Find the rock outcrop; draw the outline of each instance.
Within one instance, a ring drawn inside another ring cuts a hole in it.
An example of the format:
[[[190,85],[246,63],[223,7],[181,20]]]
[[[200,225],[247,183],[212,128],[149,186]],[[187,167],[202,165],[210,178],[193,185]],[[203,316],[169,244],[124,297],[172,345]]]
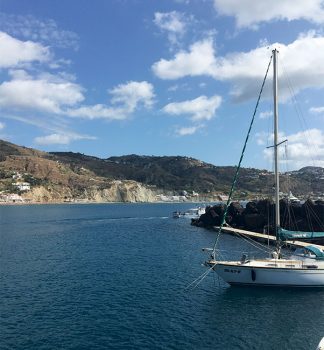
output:
[[[275,225],[275,206],[273,202],[268,200],[263,200],[256,202],[247,202],[245,209],[237,202],[233,202],[229,205],[226,223],[233,227],[262,233],[266,229],[273,234]],[[287,200],[280,200],[280,213],[281,227],[288,230],[309,231],[317,232],[324,231],[324,201],[318,201],[314,202],[309,199],[302,204],[298,203],[288,203]],[[193,220],[191,224],[202,227],[206,227],[219,226],[225,211],[225,204],[220,204],[212,207],[207,207],[206,212],[199,219]]]

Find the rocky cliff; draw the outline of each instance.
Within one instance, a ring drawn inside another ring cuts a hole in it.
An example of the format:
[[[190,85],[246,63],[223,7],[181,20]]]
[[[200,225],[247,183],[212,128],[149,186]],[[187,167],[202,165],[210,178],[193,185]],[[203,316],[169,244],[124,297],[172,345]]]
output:
[[[95,174],[92,170],[81,166],[75,167],[55,159],[44,152],[39,151],[17,146],[3,141],[0,141],[0,193],[12,192],[18,193],[24,200],[37,203],[54,202],[71,202],[75,201],[80,202],[152,202],[156,201],[158,191],[151,186],[145,185],[133,180],[116,180]],[[27,182],[32,186],[29,191],[20,191],[13,184],[17,184]]]
[[[30,191],[22,193],[21,195],[25,200],[38,203],[59,202],[140,202],[155,202],[157,197],[154,191],[134,181],[116,181],[106,182],[104,189],[102,186],[92,185],[79,189],[77,195],[74,190],[67,186],[58,185],[44,186],[39,186],[33,187]]]
[[[157,194],[181,196],[193,201],[216,201],[229,191],[235,170],[234,166],[215,166],[190,157],[170,156],[161,157],[132,155],[103,159],[78,153],[66,152],[48,153],[16,145],[0,140],[0,197],[10,193],[17,194],[30,201],[37,202],[84,201],[110,202],[117,201],[138,202],[154,202]],[[289,189],[296,195],[306,197],[310,196],[317,197],[323,196],[324,180],[324,168],[306,167],[301,170],[281,175],[281,190],[286,193]],[[236,199],[245,199],[256,197],[265,197],[273,194],[273,176],[269,171],[250,168],[242,168],[237,182]],[[30,185],[30,190],[22,189],[21,183],[26,183]]]

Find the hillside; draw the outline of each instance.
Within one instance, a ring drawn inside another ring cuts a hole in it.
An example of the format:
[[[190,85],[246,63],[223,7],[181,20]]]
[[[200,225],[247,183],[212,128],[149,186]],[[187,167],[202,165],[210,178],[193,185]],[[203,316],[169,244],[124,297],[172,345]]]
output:
[[[51,154],[54,158],[71,167],[76,171],[82,167],[90,169],[98,176],[116,179],[131,179],[142,183],[171,191],[179,191],[184,190],[189,192],[193,191],[206,194],[218,192],[227,193],[230,188],[236,168],[233,166],[217,166],[203,162],[199,160],[187,157],[173,156],[163,156],[165,157],[131,155],[101,159],[76,153],[67,152],[67,153],[56,152]],[[324,169],[316,167],[306,167],[301,170],[281,175],[281,189],[284,193],[290,190],[297,195],[302,196],[313,194],[319,194],[323,192],[324,178]],[[237,190],[238,196],[243,197],[248,194],[255,195],[265,195],[271,193],[274,179],[272,173],[265,170],[261,170],[252,168],[241,168],[240,175],[237,184]]]
[[[74,200],[111,201],[153,201],[157,194],[179,195],[184,194],[188,196],[198,193],[201,200],[213,200],[217,194],[225,194],[229,191],[235,170],[234,166],[216,166],[193,158],[176,156],[166,156],[162,157],[130,155],[103,159],[78,153],[66,152],[56,152],[48,153],[16,145],[0,140],[0,192],[16,192],[13,178],[30,183],[32,189],[23,193],[24,197],[34,201],[51,201]],[[281,176],[282,191],[286,192],[290,189],[296,196],[321,196],[324,186],[324,168],[307,167]],[[264,196],[272,193],[273,175],[265,170],[242,167],[237,185],[236,197],[241,199],[259,196]]]
[[[6,142],[0,140],[0,201],[20,201],[20,194],[23,200],[34,202],[64,202],[75,201],[86,202],[90,201],[97,202],[143,202],[155,200],[155,194],[150,188],[131,180],[120,181],[116,181],[112,179],[98,176],[92,171],[84,168],[62,163],[54,157],[47,153],[19,146]],[[30,189],[22,189],[22,186],[29,183]]]

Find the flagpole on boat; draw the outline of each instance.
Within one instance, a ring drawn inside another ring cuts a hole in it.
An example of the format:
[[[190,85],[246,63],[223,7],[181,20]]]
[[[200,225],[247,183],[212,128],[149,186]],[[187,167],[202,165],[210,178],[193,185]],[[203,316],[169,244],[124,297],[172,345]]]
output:
[[[274,109],[274,159],[275,181],[275,231],[277,242],[279,242],[280,219],[279,194],[279,179],[278,156],[278,101],[277,97],[278,91],[278,83],[277,60],[277,56],[279,50],[275,49],[272,51],[273,55],[273,87]]]

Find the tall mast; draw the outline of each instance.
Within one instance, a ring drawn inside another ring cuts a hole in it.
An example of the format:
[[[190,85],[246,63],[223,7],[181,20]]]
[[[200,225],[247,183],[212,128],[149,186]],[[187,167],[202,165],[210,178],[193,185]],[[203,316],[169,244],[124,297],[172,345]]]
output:
[[[277,242],[279,239],[280,218],[279,195],[279,180],[278,157],[278,103],[277,98],[278,84],[277,80],[278,76],[277,71],[277,56],[278,52],[276,48],[272,51],[273,55],[273,86],[274,108],[274,157],[275,179],[275,223],[276,227],[275,230]]]

